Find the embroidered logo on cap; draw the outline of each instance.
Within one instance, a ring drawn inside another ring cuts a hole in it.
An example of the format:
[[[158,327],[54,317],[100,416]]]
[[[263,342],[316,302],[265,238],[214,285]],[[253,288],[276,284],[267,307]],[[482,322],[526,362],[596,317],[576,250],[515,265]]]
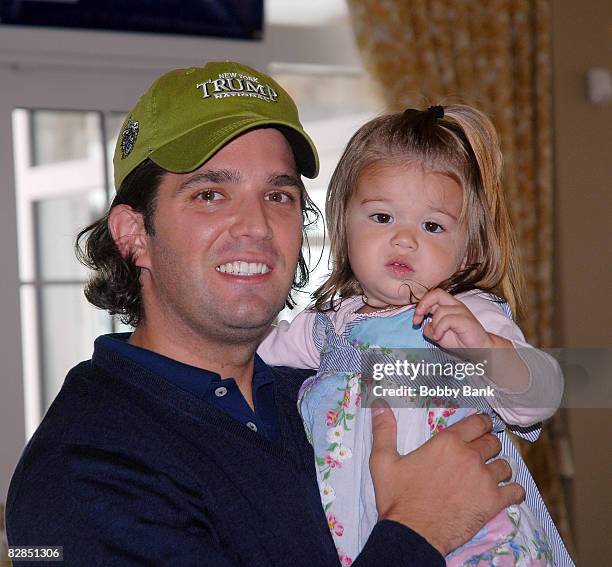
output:
[[[131,153],[133,149],[138,136],[139,128],[139,122],[135,121],[130,118],[127,123],[122,133],[121,140],[121,149],[122,159],[124,159]]]
[[[204,82],[196,84],[196,88],[201,89],[203,94],[203,98],[213,97],[217,99],[232,97],[254,97],[269,102],[277,102],[278,95],[270,85],[261,83],[257,77],[234,72],[227,72],[219,74],[217,79],[210,79]]]

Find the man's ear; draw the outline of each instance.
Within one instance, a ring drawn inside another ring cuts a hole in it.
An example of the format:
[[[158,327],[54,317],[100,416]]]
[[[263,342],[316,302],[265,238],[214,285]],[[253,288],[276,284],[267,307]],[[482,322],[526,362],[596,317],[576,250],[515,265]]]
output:
[[[108,225],[110,233],[120,253],[124,258],[131,253],[137,266],[143,268],[150,268],[148,248],[149,242],[149,237],[144,226],[144,218],[142,214],[136,211],[128,205],[124,204],[120,204],[112,208],[109,214]]]

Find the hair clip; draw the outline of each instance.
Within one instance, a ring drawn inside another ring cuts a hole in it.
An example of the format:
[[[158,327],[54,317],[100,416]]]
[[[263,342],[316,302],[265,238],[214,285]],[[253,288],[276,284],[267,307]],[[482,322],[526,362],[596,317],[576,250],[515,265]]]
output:
[[[418,112],[420,111],[414,108],[407,108],[402,112],[403,117],[408,117],[413,114]]]
[[[439,105],[433,105],[428,108],[427,111],[434,116],[434,118],[440,119],[444,118],[444,110],[443,106]]]

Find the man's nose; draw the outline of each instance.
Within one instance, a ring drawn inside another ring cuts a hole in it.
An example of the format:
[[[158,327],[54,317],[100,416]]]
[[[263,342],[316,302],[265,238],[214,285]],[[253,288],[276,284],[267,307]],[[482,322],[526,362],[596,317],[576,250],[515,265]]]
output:
[[[244,198],[237,204],[235,212],[229,231],[231,236],[235,238],[246,237],[257,239],[269,239],[272,235],[272,230],[266,206],[266,202],[260,199]]]
[[[398,247],[408,249],[418,249],[418,227],[407,225],[397,225],[392,237],[392,244]]]

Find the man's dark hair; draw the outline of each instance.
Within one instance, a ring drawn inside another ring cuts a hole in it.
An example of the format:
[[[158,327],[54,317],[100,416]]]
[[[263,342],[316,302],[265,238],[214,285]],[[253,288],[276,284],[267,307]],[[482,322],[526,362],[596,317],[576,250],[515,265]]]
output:
[[[140,268],[135,264],[133,253],[122,256],[109,230],[108,222],[111,208],[124,203],[143,215],[145,231],[150,235],[155,235],[154,217],[160,185],[166,171],[148,158],[125,178],[108,211],[103,217],[81,230],[76,237],[75,249],[78,260],[94,272],[85,286],[84,292],[88,301],[95,306],[108,311],[112,315],[118,315],[123,323],[136,327],[145,317],[140,280]],[[301,193],[301,205],[304,223],[304,245],[310,257],[310,250],[306,231],[318,222],[321,214],[304,189]],[[308,265],[301,249],[291,291],[299,290],[306,286],[309,280],[309,272]],[[286,301],[286,306],[292,308],[296,305],[291,292]]]

